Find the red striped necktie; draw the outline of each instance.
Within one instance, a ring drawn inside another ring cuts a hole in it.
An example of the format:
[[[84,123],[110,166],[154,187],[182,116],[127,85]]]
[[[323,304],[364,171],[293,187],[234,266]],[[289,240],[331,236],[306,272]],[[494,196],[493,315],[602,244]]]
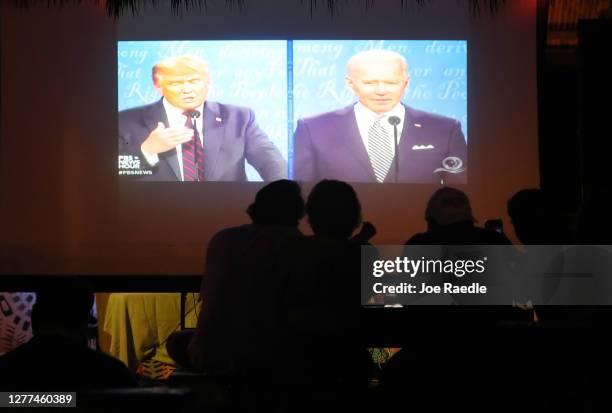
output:
[[[199,136],[198,129],[194,124],[198,116],[194,116],[192,120],[193,111],[187,111],[183,113],[186,117],[186,127],[194,130],[193,138],[189,141],[182,144],[182,153],[183,173],[184,181],[204,181],[203,151],[203,146]]]

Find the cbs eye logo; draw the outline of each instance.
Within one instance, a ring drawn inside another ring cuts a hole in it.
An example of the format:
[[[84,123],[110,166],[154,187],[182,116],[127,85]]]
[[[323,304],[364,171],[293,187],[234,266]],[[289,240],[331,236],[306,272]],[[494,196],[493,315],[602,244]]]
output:
[[[456,157],[447,157],[442,160],[442,167],[434,170],[434,173],[441,172],[445,172],[455,174],[460,173],[465,171],[465,168],[463,168],[463,162],[460,158]]]

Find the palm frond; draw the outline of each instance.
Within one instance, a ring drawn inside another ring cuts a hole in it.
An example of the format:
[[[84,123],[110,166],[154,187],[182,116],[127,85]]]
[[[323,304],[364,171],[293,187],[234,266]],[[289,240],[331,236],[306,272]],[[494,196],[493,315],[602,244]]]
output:
[[[79,5],[83,3],[104,3],[109,16],[117,17],[127,14],[138,15],[146,6],[160,7],[160,3],[169,3],[163,0],[10,0],[19,8],[26,11],[35,6],[46,5],[50,7],[62,7]],[[354,4],[354,0],[298,0],[302,6],[306,6],[311,15],[316,8],[325,6],[332,16],[336,14],[343,5]],[[457,0],[464,1],[474,14],[478,15],[484,10],[488,10],[491,14],[495,14],[507,0]],[[170,0],[169,5],[171,12],[178,15],[183,10],[187,11],[196,9],[206,11],[208,0]],[[402,9],[414,4],[422,8],[437,0],[397,0],[398,9]],[[225,0],[227,6],[232,8],[237,7],[242,8],[249,0]],[[361,0],[367,9],[376,7],[377,0]]]

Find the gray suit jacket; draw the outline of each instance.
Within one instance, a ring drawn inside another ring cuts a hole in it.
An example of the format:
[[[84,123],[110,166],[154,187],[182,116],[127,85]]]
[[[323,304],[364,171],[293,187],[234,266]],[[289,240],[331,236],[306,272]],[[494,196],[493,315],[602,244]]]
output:
[[[257,170],[264,181],[272,181],[287,178],[287,164],[280,152],[258,126],[255,120],[253,111],[248,108],[206,101],[204,109],[203,120],[203,138],[204,152],[203,156],[205,181],[246,181],[245,160]],[[152,130],[156,128],[159,121],[168,126],[168,120],[161,100],[155,103],[119,112],[119,155],[129,155],[138,157],[140,164],[138,179],[149,181],[177,181],[181,179],[176,149],[159,154],[160,162],[154,166],[150,167],[141,152],[140,146]]]
[[[318,181],[322,179],[335,179],[351,182],[377,182],[368,154],[359,132],[354,112],[353,105],[342,109],[299,120],[294,135],[294,178],[299,181]],[[442,178],[448,183],[466,183],[467,146],[459,122],[447,117],[421,111],[405,106],[404,124],[396,156],[384,182],[396,182],[395,166],[399,159],[397,182],[440,183]]]

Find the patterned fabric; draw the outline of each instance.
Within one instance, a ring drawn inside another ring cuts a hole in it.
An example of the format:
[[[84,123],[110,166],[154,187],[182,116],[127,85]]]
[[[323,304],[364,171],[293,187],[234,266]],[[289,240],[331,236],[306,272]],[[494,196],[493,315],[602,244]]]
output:
[[[172,373],[176,370],[176,366],[158,361],[150,358],[141,362],[137,370],[137,374],[153,380],[167,380]]]
[[[394,154],[389,145],[390,136],[381,124],[381,118],[378,118],[372,125],[368,133],[368,153],[378,182],[383,182],[388,173],[393,160]]]
[[[0,293],[0,355],[4,354],[30,340],[32,336],[31,321],[31,310],[36,298],[35,294],[30,292],[21,292],[19,293]]]
[[[394,354],[401,350],[401,348],[381,348],[378,347],[374,348],[368,348],[368,350],[372,356],[373,361],[380,367],[385,363],[389,361]]]
[[[131,371],[137,371],[142,361],[152,359],[162,363],[170,364],[174,363],[167,352],[166,341],[172,332],[178,330],[180,323],[180,294],[176,293],[112,293],[108,300],[104,325],[104,331],[112,337],[107,352],[122,361]],[[186,300],[185,315],[186,327],[195,327],[200,306],[198,294],[188,294]]]

